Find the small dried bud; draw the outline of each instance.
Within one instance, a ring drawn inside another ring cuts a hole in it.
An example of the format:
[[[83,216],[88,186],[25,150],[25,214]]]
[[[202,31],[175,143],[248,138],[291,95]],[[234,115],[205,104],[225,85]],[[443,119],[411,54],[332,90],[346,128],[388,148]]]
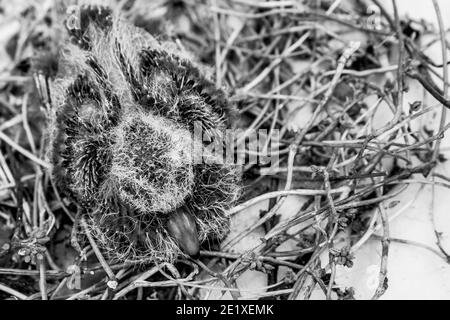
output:
[[[422,102],[420,101],[416,101],[414,102],[409,104],[410,106],[410,110],[411,112],[415,112],[419,110],[421,108],[422,104]]]

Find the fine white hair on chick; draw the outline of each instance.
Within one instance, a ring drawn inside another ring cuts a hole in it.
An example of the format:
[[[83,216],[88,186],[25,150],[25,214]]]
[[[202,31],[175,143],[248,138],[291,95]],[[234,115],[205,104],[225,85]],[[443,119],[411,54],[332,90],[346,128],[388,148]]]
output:
[[[59,187],[79,205],[101,249],[113,260],[143,262],[156,259],[170,261],[181,253],[180,236],[175,237],[166,229],[167,221],[183,212],[195,225],[194,230],[199,240],[222,237],[227,233],[229,223],[225,213],[235,203],[239,194],[240,168],[234,164],[212,163],[195,163],[191,155],[194,123],[200,123],[203,130],[212,136],[232,126],[236,112],[234,106],[230,104],[224,91],[216,88],[214,84],[206,75],[200,65],[193,62],[185,52],[172,42],[159,42],[155,37],[123,20],[118,11],[112,10],[101,1],[99,6],[90,3],[78,7],[81,21],[81,30],[68,28],[68,37],[59,54],[58,72],[51,86],[53,108],[49,116],[48,134],[51,145],[49,156],[53,166],[53,175]]]

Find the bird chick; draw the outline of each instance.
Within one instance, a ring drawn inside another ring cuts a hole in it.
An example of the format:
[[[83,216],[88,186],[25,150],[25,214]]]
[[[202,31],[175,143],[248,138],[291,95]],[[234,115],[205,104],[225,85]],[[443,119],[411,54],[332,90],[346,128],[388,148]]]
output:
[[[56,79],[50,85],[52,107],[49,118],[48,133],[51,146],[49,154],[52,165],[52,173],[59,188],[79,205],[100,248],[113,260],[143,262],[154,259],[170,261],[180,254],[198,255],[200,243],[209,238],[221,238],[227,233],[229,223],[225,213],[237,199],[239,191],[240,171],[236,165],[217,161],[197,162],[192,158],[193,131],[196,124],[200,124],[202,130],[212,136],[232,126],[236,111],[227,99],[225,92],[216,88],[197,64],[171,42],[159,42],[153,36],[121,19],[119,15],[108,7],[84,5],[79,8],[78,23],[66,23],[69,39],[60,52]]]

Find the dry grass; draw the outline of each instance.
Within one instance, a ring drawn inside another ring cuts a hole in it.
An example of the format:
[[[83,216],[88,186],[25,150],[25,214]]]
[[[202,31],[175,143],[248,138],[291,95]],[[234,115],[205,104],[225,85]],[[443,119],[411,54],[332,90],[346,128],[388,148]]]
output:
[[[162,26],[148,21],[170,21],[169,36],[179,42],[201,62],[214,67],[213,73],[218,87],[227,86],[240,111],[239,127],[244,129],[238,141],[242,143],[251,129],[280,130],[279,168],[274,170],[258,165],[244,165],[244,194],[238,206],[229,211],[231,218],[261,199],[270,199],[270,206],[257,222],[222,244],[206,244],[199,260],[181,259],[175,264],[159,263],[146,264],[130,263],[115,264],[103,259],[93,238],[83,244],[81,256],[71,245],[76,205],[60,197],[51,180],[45,155],[47,147],[42,131],[45,126],[45,113],[26,63],[37,47],[53,45],[57,37],[47,19],[58,16],[54,7],[44,8],[29,0],[15,9],[0,2],[13,34],[0,33],[12,61],[0,69],[0,296],[4,298],[31,299],[149,299],[196,299],[209,290],[226,290],[237,300],[242,296],[234,281],[247,269],[261,270],[276,280],[277,269],[283,265],[293,271],[279,282],[274,280],[255,294],[254,298],[292,299],[309,297],[317,285],[327,297],[351,298],[352,290],[341,291],[333,287],[337,264],[352,266],[352,254],[374,231],[375,226],[363,220],[363,212],[378,208],[383,230],[379,283],[374,298],[381,296],[386,288],[387,258],[389,251],[389,230],[384,206],[400,191],[392,187],[410,183],[412,174],[422,174],[434,184],[433,167],[442,159],[439,154],[440,140],[450,125],[444,122],[449,105],[447,71],[422,53],[426,47],[414,33],[435,34],[437,42],[444,40],[444,30],[436,30],[417,22],[400,20],[396,9],[391,16],[383,6],[393,5],[384,1],[358,1],[353,6],[344,1],[321,1],[317,8],[314,1],[277,1],[255,2],[246,0],[186,1],[157,1],[153,10],[142,10],[143,1],[124,7],[124,15],[153,32]],[[404,91],[410,78],[416,79],[439,103],[429,104],[424,100],[405,107]],[[307,196],[308,200],[297,214],[279,224],[280,209],[287,196],[295,194]],[[232,246],[261,226],[266,230],[264,241],[250,252],[236,253]],[[439,126],[433,131],[417,125],[419,119],[435,109],[442,110]],[[379,28],[375,29],[364,5],[375,3],[380,10]],[[342,247],[335,243],[341,230],[350,230],[353,247]],[[290,252],[276,252],[276,248],[288,239],[296,241],[298,249]],[[385,113],[388,120],[381,125],[376,122],[378,113]],[[330,259],[324,268],[318,260],[327,252]],[[138,12],[151,12],[162,17],[139,16]],[[70,289],[80,278],[83,290]],[[449,188],[448,178],[440,183]],[[443,49],[443,61],[448,61]]]

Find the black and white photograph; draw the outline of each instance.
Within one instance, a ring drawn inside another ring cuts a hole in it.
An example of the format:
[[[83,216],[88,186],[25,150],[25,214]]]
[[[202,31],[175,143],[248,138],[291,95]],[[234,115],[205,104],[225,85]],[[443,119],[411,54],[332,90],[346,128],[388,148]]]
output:
[[[307,300],[450,300],[450,0],[0,0],[0,300],[7,302],[22,300],[100,300],[145,301],[149,313],[161,312],[184,318],[243,316],[257,318],[287,314],[286,302],[296,315]],[[154,310],[151,304],[165,301]]]

